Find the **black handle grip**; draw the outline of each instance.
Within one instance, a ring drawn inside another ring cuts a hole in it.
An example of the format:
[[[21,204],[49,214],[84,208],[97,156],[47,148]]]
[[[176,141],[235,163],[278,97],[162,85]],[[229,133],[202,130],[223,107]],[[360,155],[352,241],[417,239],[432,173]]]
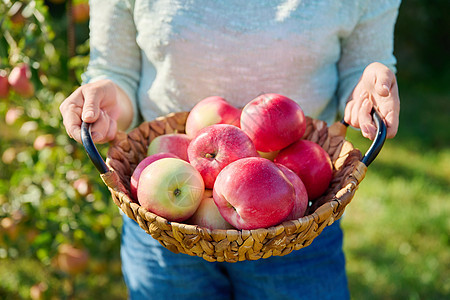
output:
[[[372,111],[372,116],[374,120],[375,124],[377,128],[377,134],[370,147],[365,154],[361,160],[364,164],[368,167],[378,155],[382,148],[386,139],[386,133],[387,129],[385,123],[374,108]],[[341,122],[346,126],[350,125],[342,120]]]
[[[91,128],[92,124],[88,123],[82,122],[81,129],[81,137],[82,143],[85,149],[88,156],[91,160],[97,169],[100,173],[101,174],[108,173],[109,169],[102,157],[98,151],[92,139],[91,132]]]

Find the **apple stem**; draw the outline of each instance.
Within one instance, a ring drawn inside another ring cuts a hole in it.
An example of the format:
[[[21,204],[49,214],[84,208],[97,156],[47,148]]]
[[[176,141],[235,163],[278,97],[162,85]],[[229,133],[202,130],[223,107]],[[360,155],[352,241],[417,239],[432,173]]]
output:
[[[231,208],[236,211],[236,208],[228,202],[227,205],[230,209]]]
[[[181,194],[181,190],[177,188],[174,190],[174,195],[177,196],[179,196]]]
[[[206,153],[205,156],[205,158],[215,158],[216,154],[212,153]]]

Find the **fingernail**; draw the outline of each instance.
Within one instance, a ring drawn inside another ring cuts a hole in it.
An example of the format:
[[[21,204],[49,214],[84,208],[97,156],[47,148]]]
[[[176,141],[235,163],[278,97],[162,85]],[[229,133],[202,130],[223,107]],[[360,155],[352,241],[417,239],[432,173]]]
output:
[[[390,91],[389,87],[385,84],[383,84],[382,86],[388,93]]]
[[[90,111],[88,111],[83,114],[83,118],[93,118],[94,116],[94,112]]]

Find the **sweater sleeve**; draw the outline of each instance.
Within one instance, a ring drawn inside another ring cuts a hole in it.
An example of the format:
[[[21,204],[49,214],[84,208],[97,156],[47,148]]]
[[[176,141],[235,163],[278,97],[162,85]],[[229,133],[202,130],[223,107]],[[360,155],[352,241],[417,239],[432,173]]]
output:
[[[343,115],[348,98],[359,80],[366,66],[373,62],[379,62],[384,64],[395,73],[397,68],[395,68],[396,60],[393,53],[394,35],[394,28],[398,13],[398,9],[400,5],[400,0],[382,0],[378,1],[368,1],[367,6],[352,32],[347,36],[341,40],[341,57],[338,65],[339,73],[339,85],[338,89],[339,109],[339,114]]]
[[[130,128],[136,127],[139,115],[137,101],[137,90],[140,78],[140,50],[136,42],[136,29],[133,18],[132,9],[133,4],[127,1],[115,0],[90,0],[90,60],[86,71],[82,76],[83,84],[103,79],[109,79],[118,85],[128,96],[132,103],[133,109],[133,120]]]

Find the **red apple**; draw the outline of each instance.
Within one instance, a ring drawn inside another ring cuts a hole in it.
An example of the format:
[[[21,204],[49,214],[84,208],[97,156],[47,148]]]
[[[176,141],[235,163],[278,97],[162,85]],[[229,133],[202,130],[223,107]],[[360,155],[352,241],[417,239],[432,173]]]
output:
[[[164,158],[156,161],[147,166],[142,172],[139,181],[137,195],[138,200],[141,206],[154,213],[171,221],[181,222],[192,216],[197,209],[203,197],[205,187],[201,175],[194,167],[184,160],[176,158]]]
[[[222,216],[232,225],[238,229],[249,229],[264,228],[276,225],[282,222],[289,215],[293,208],[294,204],[295,191],[292,185],[280,169],[272,161],[259,157],[252,157],[238,160],[230,164],[221,171],[217,177],[213,191],[214,200]]]
[[[11,164],[16,158],[16,157],[18,150],[14,147],[9,147],[11,148],[7,148],[3,153],[2,158],[2,162],[5,164]]]
[[[306,129],[306,123],[304,114],[299,104],[287,97],[277,94],[264,94],[250,101],[243,109],[240,122],[241,128],[253,141],[257,150],[263,152],[271,152],[284,148],[302,137]]]
[[[274,161],[286,166],[297,174],[305,185],[310,200],[316,199],[325,192],[329,185],[333,175],[333,169],[330,157],[326,151],[316,143],[306,140],[299,140],[288,147],[280,151],[280,152]]]
[[[59,268],[63,271],[72,275],[77,274],[83,272],[87,268],[89,261],[89,252],[85,249],[76,248],[72,245],[68,244],[63,244],[59,246],[58,250],[57,263]]]
[[[12,107],[10,108],[9,108],[5,115],[5,123],[9,125],[13,125],[17,120],[19,117],[23,115],[24,111],[22,107]]]
[[[235,126],[226,124],[215,124],[202,129],[189,145],[188,152],[189,161],[200,173],[204,180],[206,188],[213,188],[215,179],[221,170],[230,163],[242,158],[248,157],[259,156],[251,140],[242,130]]]
[[[306,211],[308,204],[308,196],[306,188],[301,179],[291,170],[285,166],[281,164],[276,164],[293,186],[295,191],[294,205],[292,211],[285,220],[294,220],[303,217]]]
[[[33,300],[43,300],[44,298],[45,292],[47,291],[48,287],[48,286],[46,283],[42,282],[35,284],[34,285],[30,287],[30,298]]]
[[[86,2],[82,2],[84,3],[77,3],[73,5],[72,9],[72,13],[73,19],[75,23],[83,23],[89,20],[89,4]]]
[[[46,134],[38,136],[37,136],[33,144],[34,149],[38,151],[45,149],[43,148],[51,147],[55,146],[55,140],[54,135],[50,134]]]
[[[151,155],[159,153],[170,153],[175,155],[183,160],[188,161],[188,157],[187,150],[188,146],[191,140],[186,134],[175,133],[169,134],[161,135],[153,139],[150,144],[148,148],[147,154]]]
[[[9,19],[14,27],[21,28],[23,27],[26,21],[26,19],[23,14],[24,8],[26,5],[26,3],[21,3],[24,1],[16,1],[11,7],[8,12]]]
[[[189,224],[199,225],[199,226],[208,228],[212,230],[215,229],[233,229],[233,226],[226,221],[222,216],[219,211],[214,201],[212,194],[212,190],[208,189],[205,190],[203,198],[198,208],[192,217],[188,221]]]
[[[175,155],[171,153],[158,153],[146,157],[139,163],[133,172],[133,173],[130,179],[130,188],[132,196],[134,200],[137,200],[137,191],[139,180],[139,178],[143,170],[149,165],[155,161],[156,161],[163,158],[180,158]]]
[[[23,97],[31,97],[34,93],[34,87],[30,80],[31,76],[31,72],[29,67],[26,63],[22,63],[13,68],[8,78],[9,83],[12,89],[18,94]]]
[[[87,177],[82,177],[80,178],[79,178],[73,182],[73,186],[79,195],[84,197],[91,193],[92,191],[92,187],[90,182]]]
[[[218,96],[213,96],[204,99],[197,103],[189,113],[186,123],[186,134],[192,138],[196,136],[199,130],[208,126],[215,124],[230,124],[239,127],[240,121],[241,110],[233,106],[223,98]]]
[[[5,98],[8,96],[9,92],[9,88],[8,75],[6,71],[7,70],[0,70],[0,98]]]
[[[11,240],[16,240],[18,236],[19,232],[19,228],[17,225],[17,221],[15,221],[11,218],[7,217],[5,217],[1,219],[0,224],[0,231],[1,233],[5,233]]]

